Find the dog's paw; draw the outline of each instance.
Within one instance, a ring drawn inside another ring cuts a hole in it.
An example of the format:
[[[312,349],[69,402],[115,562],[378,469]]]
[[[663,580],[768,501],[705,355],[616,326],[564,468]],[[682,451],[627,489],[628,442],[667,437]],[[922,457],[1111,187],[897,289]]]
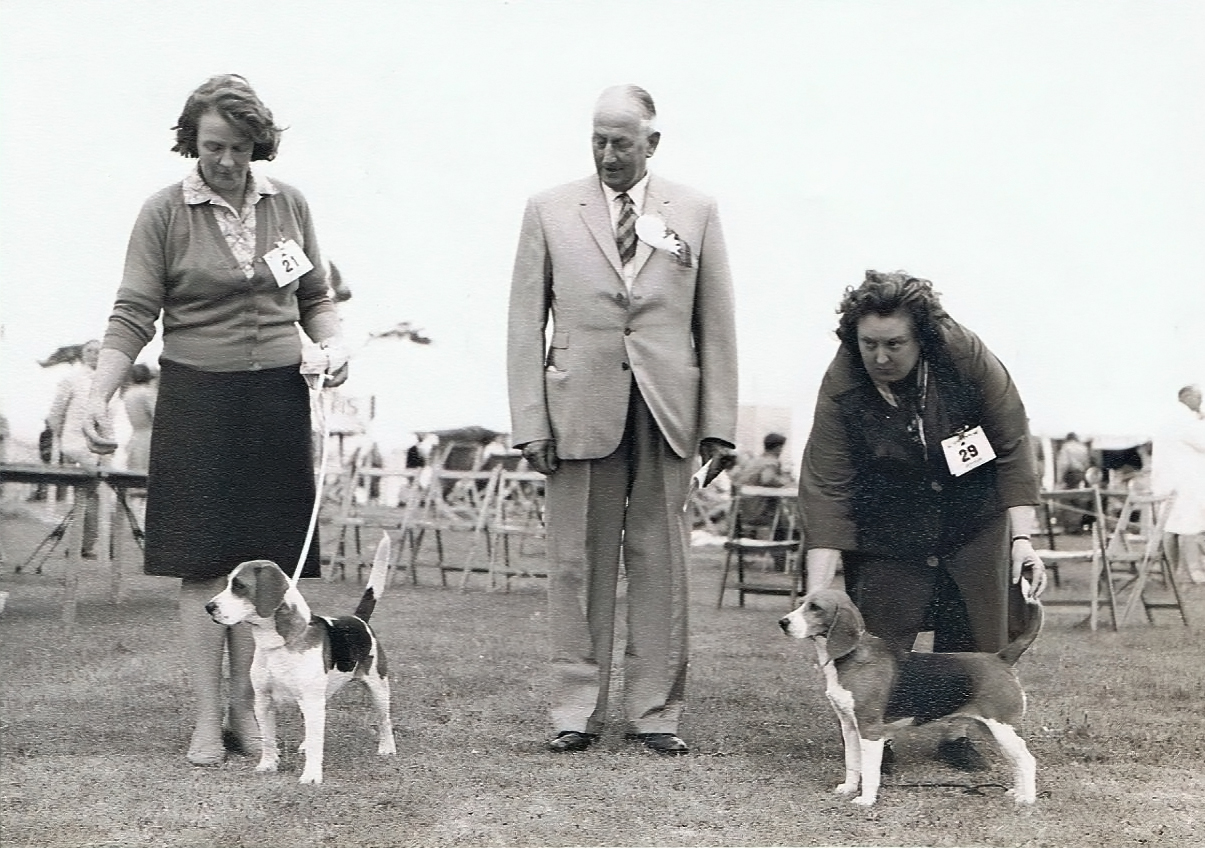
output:
[[[396,746],[394,741],[391,737],[386,740],[381,741],[378,747],[378,755],[385,756],[396,755]]]
[[[835,787],[834,792],[836,794],[843,796],[847,796],[852,795],[858,791],[858,782],[845,782]]]
[[[303,771],[298,781],[299,784],[305,784],[316,785],[322,783],[322,775],[320,772],[314,773]]]
[[[875,804],[877,800],[877,796],[860,795],[852,800],[851,803],[860,806],[869,807]]]
[[[1036,793],[1018,792],[1013,789],[1006,791],[1006,796],[1011,796],[1015,806],[1029,806],[1035,804],[1036,800]]]
[[[265,760],[261,759],[255,769],[256,772],[276,772],[278,764],[276,760]]]

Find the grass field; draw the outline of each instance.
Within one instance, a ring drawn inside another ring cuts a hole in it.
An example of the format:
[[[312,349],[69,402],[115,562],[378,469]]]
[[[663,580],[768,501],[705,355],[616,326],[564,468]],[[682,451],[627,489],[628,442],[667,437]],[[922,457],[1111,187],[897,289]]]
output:
[[[324,784],[298,786],[300,718],[291,708],[282,714],[282,768],[274,775],[255,775],[253,761],[237,756],[218,768],[194,769],[182,758],[190,729],[185,674],[176,661],[175,583],[136,574],[136,563],[124,563],[129,597],[117,607],[106,601],[107,574],[90,565],[82,575],[79,621],[69,637],[57,622],[62,557],[50,559],[44,576],[11,573],[49,527],[11,512],[1,527],[7,557],[0,584],[11,595],[0,621],[1,843],[5,846],[281,846],[690,845],[1043,846],[1192,846],[1205,839],[1205,645],[1170,612],[1158,612],[1155,627],[1136,621],[1117,633],[1075,627],[1082,614],[1052,609],[1042,636],[1018,664],[1031,706],[1022,730],[1038,762],[1038,804],[1018,811],[1003,794],[1011,778],[994,748],[984,746],[994,769],[974,776],[951,771],[930,759],[934,729],[909,729],[898,739],[899,762],[870,811],[833,796],[843,770],[840,735],[807,646],[784,637],[775,626],[787,599],[761,596],[715,609],[721,554],[701,548],[694,559],[692,685],[683,733],[694,749],[687,757],[661,758],[623,740],[618,715],[599,746],[578,756],[545,753],[543,584],[534,578],[517,581],[511,593],[488,591],[483,576],[473,575],[468,592],[440,588],[436,569],[420,566],[418,588],[399,579],[378,607],[373,621],[390,655],[398,757],[376,758],[365,697],[349,688],[331,704]],[[359,587],[352,581],[308,581],[303,590],[316,612],[343,613],[353,608]],[[1188,588],[1190,615],[1205,623],[1205,589]],[[1063,594],[1083,590],[1082,577],[1065,570]]]

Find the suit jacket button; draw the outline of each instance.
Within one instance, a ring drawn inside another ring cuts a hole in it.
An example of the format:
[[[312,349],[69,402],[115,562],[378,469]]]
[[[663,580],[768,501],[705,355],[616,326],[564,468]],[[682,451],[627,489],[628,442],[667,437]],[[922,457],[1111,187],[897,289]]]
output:
[[[939,563],[939,558],[935,556],[931,556],[926,559],[926,565],[932,568],[938,567]]]
[[[933,480],[930,485],[933,491],[940,492],[944,489],[942,485],[939,481]]]
[[[621,364],[621,369],[625,371],[630,370],[630,365],[625,362]]]
[[[624,335],[626,336],[631,335],[632,331],[633,330],[629,327],[624,329]]]
[[[620,292],[615,294],[615,301],[620,305],[624,305],[626,302],[626,297],[624,293]]]

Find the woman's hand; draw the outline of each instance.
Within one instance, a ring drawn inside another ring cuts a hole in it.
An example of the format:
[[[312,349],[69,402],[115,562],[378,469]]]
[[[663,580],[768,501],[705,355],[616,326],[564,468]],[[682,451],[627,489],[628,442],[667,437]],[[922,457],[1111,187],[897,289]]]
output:
[[[1040,596],[1046,588],[1047,578],[1045,567],[1043,562],[1036,552],[1030,538],[1015,538],[1011,544],[1011,575],[1012,583],[1019,583],[1023,575],[1028,577],[1030,585],[1029,597],[1036,598]],[[1030,573],[1025,575],[1027,569]]]
[[[327,373],[325,384],[326,387],[333,388],[342,385],[346,380],[349,374],[349,363],[345,360],[341,366]]]
[[[106,404],[97,400],[90,399],[85,414],[82,430],[89,448],[93,453],[105,455],[114,453],[118,445],[116,439],[110,413]]]

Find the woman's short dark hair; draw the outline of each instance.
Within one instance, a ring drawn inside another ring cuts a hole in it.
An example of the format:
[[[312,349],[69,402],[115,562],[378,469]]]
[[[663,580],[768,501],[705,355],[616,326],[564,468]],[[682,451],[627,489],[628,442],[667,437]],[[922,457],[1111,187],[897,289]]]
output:
[[[941,337],[939,325],[950,318],[941,305],[930,281],[914,277],[902,271],[884,272],[868,270],[861,286],[847,288],[837,311],[840,315],[837,336],[845,347],[856,353],[858,349],[857,326],[860,319],[871,314],[887,316],[901,309],[911,316],[914,329],[923,353],[933,352],[940,344]]]
[[[276,155],[282,130],[274,124],[272,113],[262,102],[244,78],[233,74],[224,74],[211,77],[190,94],[176,125],[172,128],[176,133],[176,143],[171,149],[188,158],[199,158],[197,141],[199,120],[207,111],[214,111],[253,141],[252,161],[272,160]]]

